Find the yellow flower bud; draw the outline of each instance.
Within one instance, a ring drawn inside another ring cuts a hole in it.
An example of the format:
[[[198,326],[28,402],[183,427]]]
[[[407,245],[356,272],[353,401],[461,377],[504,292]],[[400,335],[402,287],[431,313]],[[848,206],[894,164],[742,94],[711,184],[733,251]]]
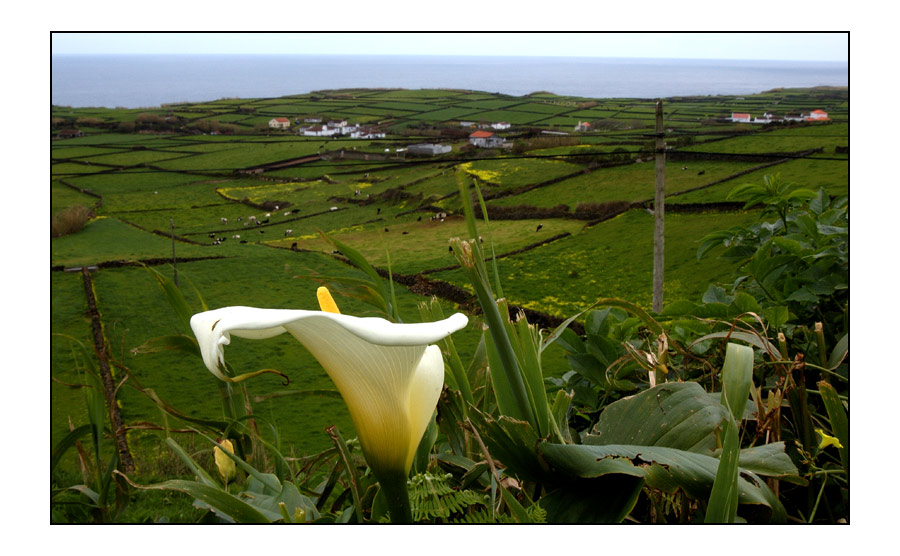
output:
[[[236,477],[236,466],[234,461],[228,456],[224,452],[218,445],[214,449],[214,460],[219,472],[227,483],[231,481]],[[232,454],[234,453],[234,448],[232,442],[227,439],[219,440],[219,444]]]
[[[324,286],[317,289],[317,297],[321,311],[337,314],[341,314],[328,289]]]

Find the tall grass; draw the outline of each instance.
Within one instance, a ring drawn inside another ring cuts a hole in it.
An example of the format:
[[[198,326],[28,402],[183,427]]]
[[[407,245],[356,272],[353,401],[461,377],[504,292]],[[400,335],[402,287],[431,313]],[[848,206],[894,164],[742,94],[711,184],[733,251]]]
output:
[[[51,224],[51,238],[59,237],[81,231],[91,216],[91,210],[82,205],[74,205],[61,210],[52,217]]]

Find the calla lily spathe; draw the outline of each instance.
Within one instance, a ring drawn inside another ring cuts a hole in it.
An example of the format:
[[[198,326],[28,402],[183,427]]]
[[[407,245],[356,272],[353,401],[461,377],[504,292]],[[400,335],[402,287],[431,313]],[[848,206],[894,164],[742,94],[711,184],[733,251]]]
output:
[[[326,371],[346,402],[368,462],[375,472],[408,473],[416,450],[436,406],[444,380],[444,364],[440,349],[431,344],[464,327],[469,320],[461,312],[439,322],[415,324],[396,324],[380,318],[363,318],[323,311],[268,309],[234,306],[204,312],[192,316],[191,326],[198,340],[204,363],[213,374],[224,380],[219,366],[224,362],[224,346],[229,344],[232,335],[249,339],[266,339],[288,332],[309,350]]]

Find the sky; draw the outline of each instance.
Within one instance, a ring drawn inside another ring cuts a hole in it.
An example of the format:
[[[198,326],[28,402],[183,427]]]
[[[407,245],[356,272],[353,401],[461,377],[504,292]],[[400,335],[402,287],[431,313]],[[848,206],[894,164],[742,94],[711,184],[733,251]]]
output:
[[[114,33],[52,33],[51,38],[51,54],[344,54],[401,55],[575,56],[598,57],[838,61],[847,62],[849,57],[849,33],[509,33],[218,33]]]

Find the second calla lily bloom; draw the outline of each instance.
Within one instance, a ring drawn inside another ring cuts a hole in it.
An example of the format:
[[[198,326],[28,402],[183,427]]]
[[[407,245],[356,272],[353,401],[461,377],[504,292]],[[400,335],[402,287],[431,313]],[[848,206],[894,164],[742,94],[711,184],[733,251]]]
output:
[[[323,303],[323,311],[269,309],[235,306],[208,311],[194,315],[190,321],[206,366],[216,377],[223,378],[220,367],[224,360],[224,346],[230,343],[231,335],[252,339],[264,339],[288,332],[307,348],[323,367],[344,398],[355,426],[366,458],[376,475],[408,473],[416,450],[436,406],[444,380],[444,364],[440,349],[431,344],[464,327],[469,319],[459,312],[442,321],[418,324],[396,324],[380,318],[362,318],[336,313]]]

